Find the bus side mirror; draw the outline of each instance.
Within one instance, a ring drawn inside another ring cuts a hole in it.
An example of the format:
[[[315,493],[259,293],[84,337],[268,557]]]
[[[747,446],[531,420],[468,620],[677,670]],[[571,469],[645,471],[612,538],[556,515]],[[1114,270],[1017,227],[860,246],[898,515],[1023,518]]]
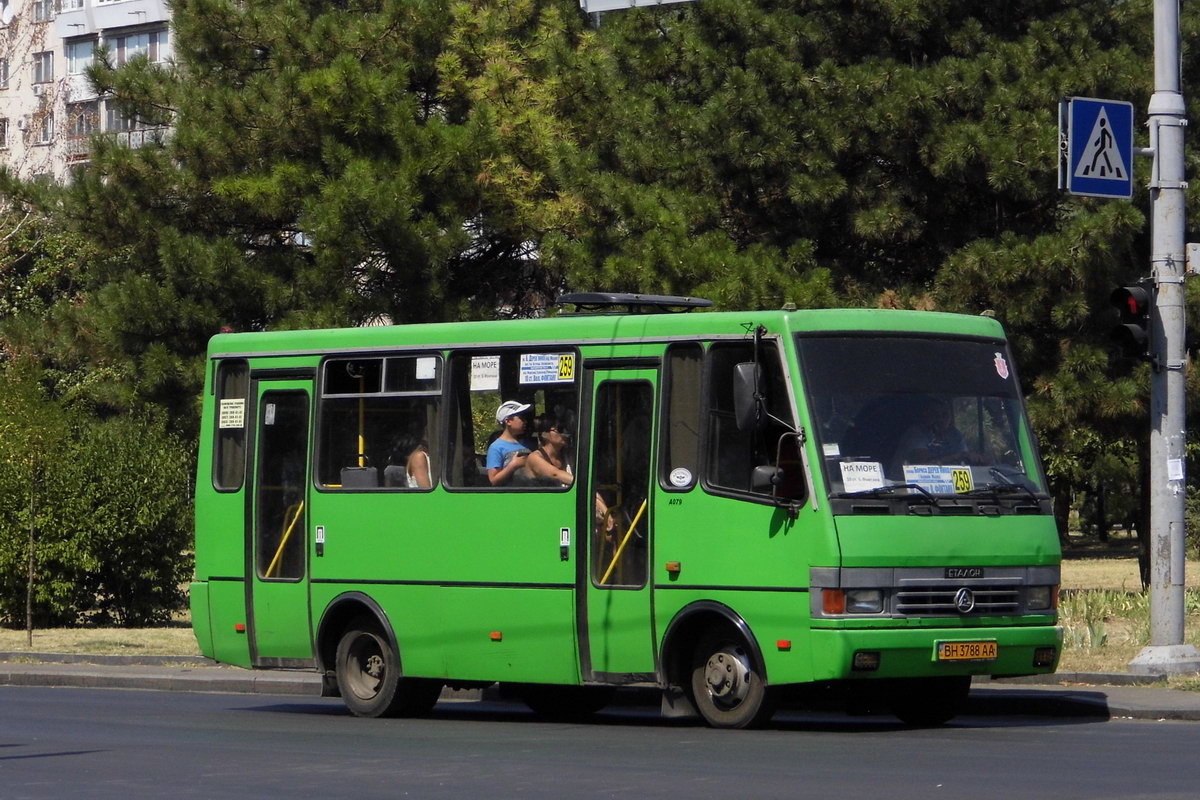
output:
[[[733,396],[736,428],[741,431],[751,431],[761,428],[766,418],[763,400],[757,391],[762,379],[762,371],[758,364],[751,362],[745,362],[734,365],[733,384]]]
[[[784,471],[778,466],[758,466],[753,469],[751,477],[751,490],[757,493],[774,494],[774,490],[784,482]]]

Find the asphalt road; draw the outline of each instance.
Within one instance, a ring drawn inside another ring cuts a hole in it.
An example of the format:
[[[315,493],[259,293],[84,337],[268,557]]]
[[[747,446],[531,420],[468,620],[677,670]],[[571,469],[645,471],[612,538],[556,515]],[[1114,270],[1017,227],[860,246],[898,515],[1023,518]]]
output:
[[[1027,717],[964,717],[942,730],[907,730],[889,718],[784,714],[765,731],[719,731],[660,720],[654,710],[626,709],[603,713],[594,724],[546,724],[515,704],[442,702],[430,718],[417,720],[362,720],[349,716],[337,699],[107,690],[0,687],[0,798],[313,797],[391,798],[536,797],[806,798],[1056,798],[1194,798],[1200,791],[1200,724],[1084,719],[1069,721]]]

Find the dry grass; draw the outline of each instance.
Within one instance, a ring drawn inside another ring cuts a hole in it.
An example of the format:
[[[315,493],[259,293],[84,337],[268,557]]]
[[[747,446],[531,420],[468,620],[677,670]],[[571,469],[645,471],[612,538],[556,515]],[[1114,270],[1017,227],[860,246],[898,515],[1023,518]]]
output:
[[[56,628],[33,631],[33,645],[29,647],[26,631],[0,627],[0,651],[19,653],[29,652],[98,655],[200,655],[197,644],[189,623],[184,619],[170,626],[155,628]]]

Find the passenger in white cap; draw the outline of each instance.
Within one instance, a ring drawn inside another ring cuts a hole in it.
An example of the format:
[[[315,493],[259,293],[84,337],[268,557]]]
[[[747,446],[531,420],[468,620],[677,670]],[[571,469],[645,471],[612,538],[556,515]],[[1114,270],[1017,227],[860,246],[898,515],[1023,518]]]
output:
[[[520,440],[526,429],[526,420],[522,415],[532,407],[514,400],[509,400],[502,403],[496,411],[496,421],[502,428],[502,432],[489,447],[485,463],[490,485],[499,486],[508,484],[516,472],[524,467],[530,451]]]

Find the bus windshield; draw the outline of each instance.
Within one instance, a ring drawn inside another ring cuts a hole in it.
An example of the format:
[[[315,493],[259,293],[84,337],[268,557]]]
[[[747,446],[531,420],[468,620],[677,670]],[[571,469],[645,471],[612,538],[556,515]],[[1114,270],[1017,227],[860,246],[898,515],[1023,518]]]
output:
[[[798,336],[797,341],[827,485],[832,499],[858,498],[898,499],[941,507],[944,498],[956,501],[976,500],[996,509],[1045,509],[1046,489],[1025,415],[1019,386],[1006,345],[1000,340],[905,335],[840,334]],[[850,513],[851,505],[835,503],[835,512]]]

